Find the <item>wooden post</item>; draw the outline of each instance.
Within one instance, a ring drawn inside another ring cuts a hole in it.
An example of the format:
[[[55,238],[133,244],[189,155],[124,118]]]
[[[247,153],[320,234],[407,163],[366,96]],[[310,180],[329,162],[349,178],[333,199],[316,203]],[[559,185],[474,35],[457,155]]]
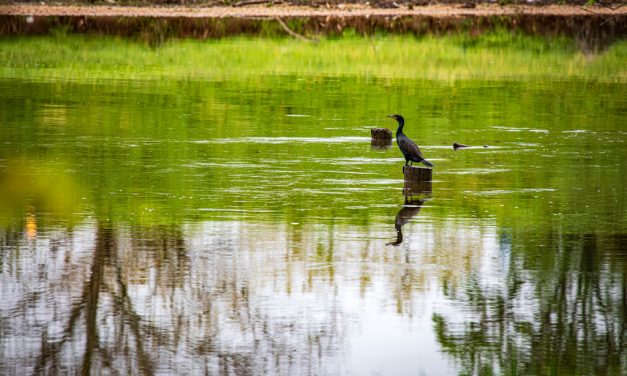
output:
[[[430,195],[432,192],[432,181],[411,182],[405,181],[404,184],[403,194],[410,197],[414,196],[423,195]]]
[[[372,128],[371,131],[371,136],[373,140],[382,139],[390,140],[393,138],[392,135],[392,131],[386,128]]]
[[[430,168],[411,166],[407,165],[403,167],[403,172],[405,181],[432,181],[432,169]]]
[[[404,195],[409,196],[424,194],[430,194],[432,191],[432,174],[433,170],[429,168],[412,166],[403,166],[404,182]]]

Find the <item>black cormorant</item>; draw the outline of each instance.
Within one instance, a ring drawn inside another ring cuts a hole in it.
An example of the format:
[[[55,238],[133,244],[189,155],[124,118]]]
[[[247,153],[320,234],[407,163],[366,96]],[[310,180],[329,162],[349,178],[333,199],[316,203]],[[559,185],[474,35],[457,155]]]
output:
[[[410,162],[418,162],[422,163],[426,166],[433,167],[433,164],[423,158],[422,154],[419,148],[414,141],[413,141],[402,132],[404,125],[404,118],[400,115],[396,114],[387,116],[390,117],[398,121],[398,127],[396,131],[396,137],[399,148],[403,154],[406,161],[406,165]]]

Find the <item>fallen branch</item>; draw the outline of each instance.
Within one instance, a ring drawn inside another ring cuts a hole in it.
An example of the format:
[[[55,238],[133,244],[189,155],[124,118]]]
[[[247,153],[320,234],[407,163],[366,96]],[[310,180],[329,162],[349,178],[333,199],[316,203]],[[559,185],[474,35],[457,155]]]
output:
[[[281,18],[277,17],[275,17],[275,19],[287,33],[296,38],[305,41],[309,42],[318,43],[318,40],[309,38],[297,33],[290,29],[287,25]]]
[[[599,6],[614,11],[618,10],[623,7],[626,3],[622,3],[615,7],[611,7],[610,5],[606,5],[601,3],[597,3],[595,4]],[[596,12],[592,10],[582,6],[576,5],[576,7],[584,11],[597,15],[601,15],[601,13]],[[621,14],[617,15],[616,15],[609,17],[599,24],[599,26],[601,26],[610,21],[622,15],[619,15]]]
[[[617,4],[617,6],[615,7],[610,6],[612,5],[608,5],[598,2],[600,3],[595,3],[598,5],[605,8],[609,9],[613,11],[617,10],[625,6],[625,2]]]
[[[263,0],[243,0],[237,2],[232,5],[234,7],[241,7],[251,5],[263,4],[267,3],[271,5],[277,4],[281,4],[282,2],[283,1]]]
[[[614,11],[618,10],[624,6],[625,6],[625,3],[621,3],[614,7],[600,3],[595,3],[594,5]],[[586,6],[574,5],[578,8],[584,11],[594,14],[600,14],[600,13],[593,11],[595,10],[590,9]]]

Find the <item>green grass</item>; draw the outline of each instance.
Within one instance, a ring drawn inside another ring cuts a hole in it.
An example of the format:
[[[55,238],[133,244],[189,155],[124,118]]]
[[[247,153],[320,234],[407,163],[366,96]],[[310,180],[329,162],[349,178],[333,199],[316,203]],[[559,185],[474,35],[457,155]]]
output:
[[[38,79],[154,79],[164,78],[185,79],[217,79],[236,76],[281,75],[350,76],[430,79],[434,80],[481,79],[510,79],[578,77],[603,81],[624,82],[627,78],[624,62],[627,54],[627,42],[621,41],[599,55],[586,55],[576,49],[573,42],[564,38],[547,39],[520,35],[502,31],[476,37],[464,36],[431,36],[419,38],[408,36],[380,36],[371,38],[352,35],[333,39],[324,39],[314,44],[286,38],[246,38],[240,37],[206,41],[190,40],[171,40],[156,48],[152,48],[143,43],[111,37],[66,35],[62,34],[42,37],[19,37],[0,40],[0,77]]]

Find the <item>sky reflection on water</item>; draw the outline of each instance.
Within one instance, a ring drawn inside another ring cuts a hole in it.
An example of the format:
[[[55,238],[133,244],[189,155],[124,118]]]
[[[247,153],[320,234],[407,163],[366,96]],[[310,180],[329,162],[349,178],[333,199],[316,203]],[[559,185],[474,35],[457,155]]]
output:
[[[51,371],[61,360],[65,368],[81,369],[85,364],[83,345],[92,346],[93,366],[132,371],[136,366],[162,374],[184,369],[193,373],[230,371],[255,374],[336,373],[360,374],[374,371],[392,375],[418,369],[428,374],[449,374],[452,366],[442,358],[430,323],[433,313],[463,315],[463,311],[446,300],[439,284],[454,288],[464,283],[465,274],[480,273],[495,279],[501,275],[499,250],[494,226],[456,228],[436,235],[430,223],[405,225],[405,246],[392,249],[384,245],[391,232],[351,226],[252,224],[238,221],[220,222],[212,221],[185,225],[179,233],[177,229],[154,229],[108,228],[108,224],[86,223],[69,232],[59,230],[30,239],[22,238],[18,247],[25,256],[6,262],[20,275],[3,274],[4,298],[4,348],[20,356],[2,371],[10,375],[34,369],[34,358],[40,371]],[[124,355],[126,346],[136,356],[130,359]],[[133,360],[144,364],[128,364]]]

